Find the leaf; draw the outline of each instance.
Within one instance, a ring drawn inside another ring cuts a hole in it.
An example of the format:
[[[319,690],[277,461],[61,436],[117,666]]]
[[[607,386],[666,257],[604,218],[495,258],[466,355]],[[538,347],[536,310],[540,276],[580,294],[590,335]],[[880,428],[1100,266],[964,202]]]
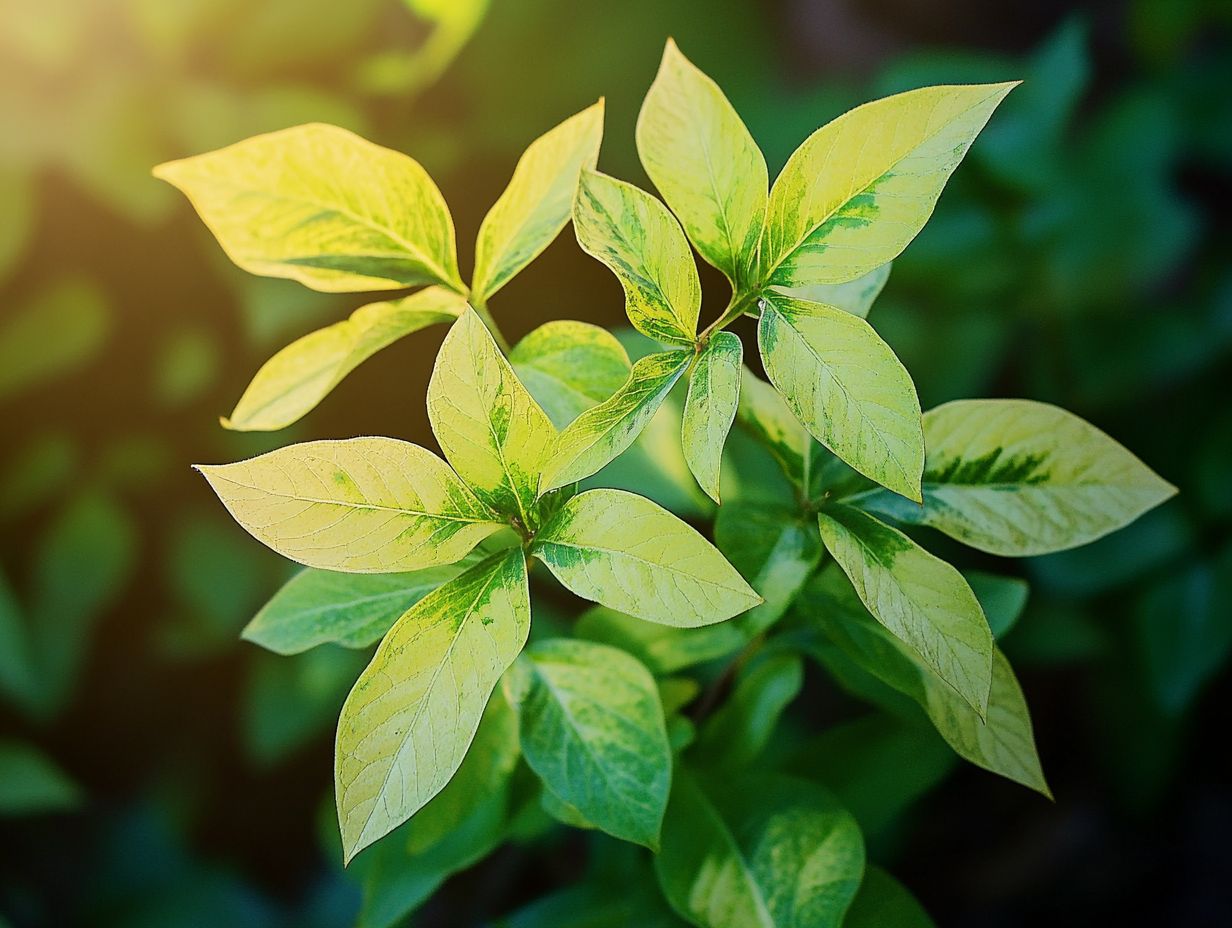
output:
[[[504,837],[509,815],[511,780],[518,757],[517,718],[498,688],[489,700],[467,756],[448,785],[407,822],[354,861],[350,869],[362,882],[363,902],[354,928],[392,928],[405,924],[407,917],[429,899],[449,876],[473,864],[494,850]]]
[[[317,441],[288,446],[248,460],[226,465],[203,465],[198,467],[235,519],[257,539],[286,557],[311,567],[365,573],[391,573],[445,565],[459,560],[479,542],[502,526],[495,514],[480,502],[448,465],[420,446],[386,438],[357,438],[338,441]]]
[[[450,330],[438,354],[426,394],[429,420],[446,458],[475,494],[494,511],[519,517],[523,525],[531,525],[530,513],[537,497],[540,471],[556,436],[555,428],[516,376],[477,313],[468,309]]]
[[[929,724],[921,724],[918,709],[907,699],[910,709],[905,718],[882,712],[867,713],[852,720],[833,725],[797,744],[784,771],[820,783],[830,790],[859,823],[866,837],[875,840],[893,831],[913,805],[942,782],[955,769],[957,759],[954,752]],[[812,649],[832,675],[837,663],[865,672],[827,640],[823,649]],[[902,694],[886,687],[898,699]],[[886,685],[873,678],[878,688]]]
[[[889,874],[875,865],[869,865],[866,869],[860,888],[843,923],[846,928],[936,928],[935,924],[911,893]]]
[[[692,345],[696,335],[701,298],[700,283],[692,253],[676,219],[658,199],[632,185],[597,172],[583,170],[574,206],[574,228],[581,248],[607,266],[619,278],[626,297],[626,313],[636,329],[651,338],[671,344]]]
[[[723,449],[738,406],[743,355],[742,343],[734,333],[720,331],[713,336],[704,350],[699,354],[691,375],[683,417],[682,444],[690,469],[700,485],[715,502],[719,503],[719,475]]]
[[[660,885],[672,906],[693,924],[705,928],[837,928],[858,889],[864,866],[864,846],[857,824],[824,789],[805,781],[779,776],[751,776],[730,782],[723,790],[707,795],[689,775],[677,775],[664,825],[662,850],[654,862]]]
[[[562,123],[532,143],[520,158],[510,183],[484,218],[477,238],[472,289],[473,299],[482,304],[545,249],[568,222],[581,170],[595,168],[603,130],[604,102],[600,101]]]
[[[596,473],[630,446],[650,421],[690,362],[692,354],[682,351],[669,351],[649,355],[635,362],[626,382],[608,399],[582,413],[559,434],[542,474],[539,490],[541,494],[583,479]]]
[[[760,241],[761,270],[764,283],[787,287],[841,283],[861,276],[897,257],[926,223],[946,182],[1000,101],[1016,84],[997,84],[928,87],[862,105],[814,132],[791,156],[771,191],[764,232]]]
[[[964,571],[963,575],[979,602],[995,639],[1002,639],[1016,623],[1025,608],[1029,592],[1029,584],[1020,578],[1000,576],[981,571]]]
[[[0,741],[0,817],[42,814],[67,811],[76,807],[83,801],[80,789],[57,765],[40,750],[32,745],[18,741],[5,739]]]
[[[758,604],[761,600],[717,550],[690,526],[649,500],[624,491],[601,489],[586,491],[570,499],[539,532],[533,550],[562,584],[579,596],[643,619],[677,627],[693,627],[721,622]]]
[[[754,589],[764,590],[764,601],[736,621],[750,639],[766,630],[784,614],[809,576],[814,572],[825,552],[812,520],[803,521],[797,511],[765,504],[750,504],[737,501],[719,508],[714,530],[716,545]]]
[[[994,646],[987,712],[984,719],[917,655],[872,619],[840,572],[832,568],[823,570],[804,592],[809,615],[853,662],[879,680],[910,697],[921,706],[937,730],[959,755],[975,764],[1050,797],[1036,750],[1029,713],[1020,687],[1005,656]]]
[[[186,194],[232,261],[253,274],[294,279],[314,289],[332,293],[397,289],[424,284],[442,284],[460,293],[466,292],[458,274],[452,218],[438,189],[419,163],[403,154],[377,146],[344,129],[322,124],[309,124],[253,137],[220,150],[158,166],[153,173]]]
[[[307,568],[288,581],[245,627],[242,637],[280,655],[298,654],[321,644],[337,644],[350,648],[363,648],[379,640],[398,617],[429,593],[458,575],[461,571],[457,565],[390,574],[355,574]]]
[[[743,670],[730,696],[720,709],[705,723],[691,756],[700,768],[710,772],[750,766],[764,750],[774,732],[782,714],[799,693],[803,683],[803,669],[800,655],[781,652],[770,654]]]
[[[87,362],[99,352],[106,340],[110,326],[109,311],[102,294],[93,283],[70,278],[57,283],[37,295],[28,305],[9,311],[0,323],[0,399],[5,399],[69,373]]]
[[[525,560],[519,547],[479,564],[418,602],[390,630],[344,704],[338,727],[335,773],[337,804],[346,860],[408,819],[444,787],[457,770],[467,752],[494,686],[525,645],[530,619]]]
[[[22,705],[28,704],[36,684],[35,671],[31,657],[30,637],[26,627],[26,621],[15,595],[4,573],[0,571],[0,695],[10,699]]]
[[[824,545],[852,583],[859,597],[876,619],[911,649],[983,717],[988,702],[993,646],[991,633],[977,599],[958,570],[913,543],[907,536],[859,510],[836,505],[819,513],[819,526]]]
[[[256,764],[268,766],[283,761],[294,752],[333,728],[345,698],[366,663],[366,655],[333,647],[317,649],[289,657],[263,653],[252,663],[243,695],[243,731],[246,753]]]
[[[776,288],[777,292],[792,298],[808,302],[824,304],[866,319],[873,304],[888,280],[892,264],[886,263],[852,280],[836,284],[817,284],[801,287],[786,287]]]
[[[107,494],[88,490],[69,500],[39,535],[34,544],[34,568],[28,627],[35,671],[34,710],[44,718],[60,710],[69,696],[89,644],[93,625],[120,596],[133,573],[137,561],[139,532],[130,514]]]
[[[810,433],[854,469],[899,494],[918,500],[925,450],[919,403],[911,378],[888,345],[859,317],[827,306],[776,296],[765,299],[758,334],[761,356],[770,381]]]
[[[510,352],[509,359],[518,377],[558,429],[563,429],[587,409],[610,398],[625,382],[630,372],[630,362],[624,347],[607,330],[588,323],[561,320],[547,323],[528,334]]]
[[[630,653],[656,674],[670,673],[732,654],[746,643],[747,639],[736,623],[726,622],[700,628],[679,628],[648,622],[602,606],[595,606],[582,613],[574,627],[574,634],[579,638],[612,645]]]
[[[764,218],[768,194],[768,174],[765,159],[741,119],[717,85],[690,62],[668,38],[658,73],[641,108],[636,129],[637,147],[643,167],[675,214],[679,217],[691,242],[706,261],[723,272],[736,288],[745,283],[754,258]]]
[[[1032,556],[1081,546],[1119,529],[1174,495],[1177,489],[1156,475],[1132,453],[1094,426],[1055,406],[1027,400],[959,400],[930,410],[923,418],[928,451],[923,476],[924,508],[902,504],[881,494],[871,494],[864,505],[903,521],[927,525],[980,550],[1006,556]]]
[[[453,320],[466,308],[465,298],[441,286],[434,286],[399,300],[371,303],[357,309],[349,318],[306,335],[281,350],[261,367],[239,401],[229,419],[222,420],[226,428],[244,431],[273,431],[292,424],[316,406],[354,369],[374,354],[403,337],[428,326]]]
[[[551,639],[536,643],[526,650],[524,664],[531,683],[520,705],[520,739],[526,760],[552,793],[594,825],[611,835],[656,849],[671,782],[671,757],[658,690],[648,670],[633,657],[618,649],[586,641]]]
[[[753,374],[748,368],[743,368],[740,402],[737,412],[737,422],[772,455],[789,479],[803,488],[804,476],[804,455],[812,445],[811,437],[783,399],[782,395],[770,385]]]

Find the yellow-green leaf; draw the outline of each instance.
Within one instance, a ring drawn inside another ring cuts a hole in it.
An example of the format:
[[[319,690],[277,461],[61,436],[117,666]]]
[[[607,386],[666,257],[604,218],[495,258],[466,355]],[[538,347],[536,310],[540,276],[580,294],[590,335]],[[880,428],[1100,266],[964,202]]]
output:
[[[867,273],[897,257],[926,223],[946,182],[996,107],[1015,84],[998,84],[926,87],[878,100],[856,108],[813,133],[791,156],[771,191],[760,255],[763,282],[786,287],[845,282]]]
[[[636,129],[637,148],[645,170],[683,225],[691,242],[705,260],[723,272],[735,286],[745,282],[760,237],[768,196],[768,174],[765,159],[740,118],[716,83],[692,64],[669,37],[658,73],[641,109]]]
[[[765,299],[759,329],[759,348],[768,377],[809,432],[853,468],[895,492],[919,501],[924,455],[924,442],[919,403],[911,378],[888,345],[860,317],[828,306],[772,295]]]
[[[601,101],[567,120],[532,143],[519,160],[510,183],[483,220],[477,239],[472,291],[477,302],[484,303],[551,243],[568,221],[581,170],[595,168],[602,136],[604,105]]]
[[[454,323],[437,356],[427,394],[427,409],[432,428],[447,459],[480,499],[498,512],[519,517],[525,526],[530,524],[529,515],[537,496],[540,470],[557,433],[548,418],[524,387],[494,341],[487,327],[473,310],[468,310]]]
[[[654,415],[688,365],[692,355],[683,351],[670,351],[648,355],[634,364],[627,381],[609,399],[583,412],[558,436],[548,462],[544,465],[540,488],[541,493],[581,480],[597,472],[631,445]]]
[[[802,598],[808,620],[817,624],[845,657],[882,682],[912,698],[919,705],[948,744],[964,759],[1050,797],[1037,752],[1029,712],[1021,689],[1004,654],[994,646],[986,717],[982,717],[915,652],[874,620],[838,568],[827,567],[807,586]]]
[[[927,451],[923,483],[923,508],[873,492],[860,504],[904,521],[928,525],[978,549],[1003,556],[1033,556],[1084,545],[1121,528],[1174,495],[1177,489],[1158,476],[1132,453],[1103,432],[1073,414],[1052,405],[1026,400],[961,400],[937,407],[923,416]]]
[[[509,359],[518,376],[558,429],[564,428],[585,410],[611,397],[627,381],[631,365],[625,349],[610,332],[593,324],[566,320],[548,322],[529,333],[510,352]]]
[[[340,441],[317,441],[289,446],[245,461],[223,465],[202,465],[198,467],[235,519],[256,538],[284,556],[315,568],[366,573],[393,573],[454,563],[504,523],[470,491],[449,465],[419,446],[387,438],[357,438]]]
[[[908,537],[862,511],[846,506],[834,506],[819,513],[819,526],[824,545],[851,581],[861,601],[878,621],[917,653],[923,661],[983,717],[988,704],[993,646],[991,632],[978,601],[959,571],[916,545]]]
[[[837,284],[826,283],[794,288],[776,288],[777,292],[802,300],[834,307],[866,319],[873,304],[888,280],[892,264],[887,263],[855,279]]]
[[[701,487],[715,502],[719,503],[719,477],[723,449],[739,403],[743,350],[741,340],[731,332],[722,331],[715,334],[698,358],[691,375],[682,421],[682,446],[690,469]]]
[[[262,366],[223,425],[230,429],[245,431],[266,431],[280,429],[292,424],[312,409],[363,361],[404,336],[433,324],[453,320],[467,306],[463,296],[442,286],[433,286],[400,300],[376,302],[360,307],[348,319],[310,333],[281,350]]]
[[[659,200],[639,188],[597,172],[583,170],[574,206],[574,228],[580,247],[614,271],[624,289],[627,315],[636,329],[661,342],[692,345],[696,334],[701,297],[700,283],[691,250],[678,222]]]
[[[294,279],[314,289],[331,292],[395,289],[438,282],[464,293],[457,268],[453,222],[439,190],[421,166],[409,156],[372,144],[344,129],[322,124],[309,124],[254,137],[217,151],[161,165],[153,172],[185,193],[232,261],[255,274]]]
[[[481,563],[422,599],[392,627],[344,703],[338,726],[335,767],[336,801],[346,860],[407,820],[446,785],[462,763],[496,683],[524,646],[529,631],[530,615],[525,559],[519,547]]]
[[[746,367],[742,371],[740,401],[737,412],[737,420],[746,431],[769,451],[788,477],[801,486],[804,479],[804,455],[809,451],[812,441],[811,437],[779,393],[769,384],[759,378]]]
[[[726,558],[694,529],[650,500],[621,490],[599,489],[585,492],[569,500],[540,531],[533,550],[563,585],[579,596],[642,619],[680,627],[693,627],[721,622],[762,602]]]

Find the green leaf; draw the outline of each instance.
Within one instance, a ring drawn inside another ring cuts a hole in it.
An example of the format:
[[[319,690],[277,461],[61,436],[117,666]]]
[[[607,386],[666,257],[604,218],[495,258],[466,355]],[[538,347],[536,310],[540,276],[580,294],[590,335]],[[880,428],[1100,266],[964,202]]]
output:
[[[529,333],[510,352],[509,359],[518,377],[558,429],[563,429],[587,409],[610,398],[628,379],[631,367],[627,353],[618,340],[605,329],[583,322],[561,320],[547,323]]]
[[[765,298],[758,334],[761,356],[770,381],[810,433],[854,469],[899,494],[918,500],[925,450],[919,403],[911,378],[890,348],[862,318],[834,308],[778,296]]]
[[[683,418],[682,446],[691,471],[700,485],[715,502],[719,503],[719,475],[723,449],[738,406],[743,356],[742,342],[734,333],[720,331],[714,335],[699,356],[691,374]]]
[[[861,604],[849,582],[835,569],[831,568],[822,571],[804,592],[808,615],[852,662],[884,683],[905,694],[921,706],[937,730],[962,758],[1050,797],[1036,750],[1029,713],[1020,687],[1005,656],[994,645],[990,687],[985,718],[980,715],[932,670],[922,658],[881,627]]]
[[[781,394],[746,368],[742,371],[740,402],[737,412],[737,422],[774,457],[788,478],[803,488],[804,478],[804,456],[811,448],[812,438],[784,400]]]
[[[643,619],[677,627],[693,627],[721,622],[758,604],[761,600],[717,550],[690,526],[649,500],[624,491],[600,489],[585,492],[569,500],[540,531],[533,550],[563,585],[579,596]]]
[[[1019,578],[1000,576],[981,571],[964,571],[963,575],[979,602],[995,639],[1002,639],[1016,623],[1025,608],[1029,592],[1029,583]]]
[[[701,768],[709,772],[750,766],[766,747],[783,712],[799,693],[803,683],[803,666],[799,654],[771,653],[744,669],[727,701],[706,723],[690,756]]]
[[[428,326],[453,320],[466,308],[465,298],[442,286],[434,286],[399,300],[371,303],[357,309],[349,318],[306,335],[281,350],[262,366],[223,425],[229,429],[269,431],[283,428],[295,422],[317,405],[357,366],[379,351],[405,336]]]
[[[671,757],[658,690],[648,670],[633,657],[618,649],[585,641],[551,638],[527,648],[524,664],[531,682],[520,706],[520,738],[525,759],[553,794],[595,826],[612,835],[656,849],[671,782]]]
[[[700,628],[678,628],[645,621],[602,606],[595,606],[583,613],[575,624],[574,633],[577,637],[619,647],[635,656],[656,674],[670,673],[732,654],[747,642],[747,638],[736,623],[726,622]]]
[[[991,632],[976,597],[959,571],[916,545],[907,536],[859,510],[836,505],[819,514],[819,526],[824,545],[851,581],[861,600],[877,620],[914,652],[983,717],[988,702],[993,648]]]
[[[316,290],[331,292],[382,290],[437,283],[465,293],[458,274],[453,223],[439,190],[416,160],[371,143],[343,129],[323,124],[309,124],[254,137],[217,151],[160,165],[153,173],[184,192],[233,262],[253,274],[294,279]]]
[[[565,226],[569,218],[581,170],[595,168],[603,130],[604,102],[600,101],[556,127],[531,144],[519,160],[510,183],[483,220],[477,239],[472,290],[474,300],[482,304],[544,250]]]
[[[857,824],[824,789],[805,781],[778,776],[752,776],[727,783],[724,789],[708,795],[683,771],[676,776],[663,831],[663,848],[654,863],[660,884],[673,907],[693,924],[705,928],[837,928],[857,891],[864,867],[864,846]]]
[[[843,923],[846,928],[936,928],[935,924],[912,894],[889,874],[875,865],[869,865],[866,869],[860,888]]]
[[[930,87],[904,93],[862,105],[814,132],[791,156],[771,191],[760,251],[762,279],[767,284],[792,287],[848,282],[896,258],[926,223],[945,184],[994,110],[1015,83]]]
[[[390,574],[355,574],[307,568],[288,581],[245,627],[242,637],[280,655],[297,654],[322,644],[332,643],[351,648],[363,648],[379,640],[399,616],[429,593],[461,573],[458,565]]]
[[[495,514],[479,501],[449,466],[422,447],[388,438],[359,438],[337,441],[317,441],[288,446],[243,462],[198,467],[238,523],[256,538],[284,556],[311,567],[365,573],[401,572],[453,563],[467,554],[477,543],[502,526]]]
[[[525,645],[530,619],[525,560],[519,547],[479,564],[418,602],[390,630],[344,704],[338,727],[335,775],[338,813],[346,860],[408,819],[444,787],[463,761],[495,684]]]
[[[635,362],[626,382],[608,399],[582,413],[559,434],[542,474],[539,490],[543,493],[583,479],[596,473],[630,446],[650,421],[694,356],[686,351],[668,351],[648,355]]]
[[[691,242],[706,261],[723,272],[735,288],[746,282],[762,227],[768,196],[768,174],[765,159],[747,129],[719,87],[688,60],[669,37],[660,67],[641,109],[636,128],[637,147],[643,167],[673,211],[679,217]]]
[[[518,379],[477,313],[468,309],[451,328],[437,357],[427,392],[428,417],[445,457],[484,504],[503,514],[519,516],[523,525],[531,526],[530,513],[537,497],[540,470],[557,435],[554,426]]]
[[[309,742],[333,728],[347,694],[366,663],[366,654],[331,647],[317,649],[290,657],[262,653],[250,665],[250,672],[244,692],[243,733],[247,755],[258,764],[268,766],[281,761]]]
[[[35,669],[32,664],[29,636],[21,608],[5,575],[0,571],[0,694],[23,705],[30,699],[35,683]]]
[[[764,591],[764,601],[736,621],[749,638],[766,630],[782,616],[819,563],[824,550],[813,519],[803,519],[798,511],[765,504],[749,504],[736,501],[719,508],[714,530],[716,545],[753,588]]]
[[[108,495],[88,490],[68,502],[34,542],[34,575],[28,611],[28,629],[34,658],[36,710],[45,717],[61,708],[69,695],[89,643],[93,625],[121,595],[137,563],[139,531],[130,514]]]
[[[1125,526],[1175,494],[1177,489],[1162,479],[1119,443],[1073,414],[1047,404],[1025,400],[959,400],[930,410],[923,418],[928,451],[923,476],[924,507],[908,505],[873,492],[861,504],[902,521],[931,526],[960,541],[984,551],[1005,556],[1033,556],[1085,545]]]
[[[60,281],[38,295],[27,305],[11,310],[6,308],[5,318],[0,323],[0,400],[64,375],[81,366],[97,354],[105,342],[110,324],[108,308],[101,292],[91,283],[74,279]]]
[[[6,739],[0,741],[0,816],[32,815],[66,811],[79,805],[82,798],[80,789],[57,765],[40,750],[27,743]]]
[[[888,280],[892,264],[887,263],[852,280],[835,284],[817,284],[801,287],[786,287],[776,288],[777,292],[796,299],[814,303],[824,304],[866,319],[873,304]]]
[[[818,782],[830,789],[859,823],[866,837],[875,839],[892,832],[909,808],[953,772],[957,759],[954,752],[930,725],[920,723],[918,708],[907,699],[910,709],[903,718],[883,712],[867,713],[852,720],[830,726],[796,745],[784,772]],[[826,640],[823,649],[812,649],[831,673],[838,661],[864,672],[858,665],[853,665],[843,652]],[[903,695],[891,689],[890,693],[897,698]],[[876,679],[872,681],[879,687],[886,686]]]
[[[700,283],[692,253],[676,219],[658,199],[634,186],[594,171],[583,171],[574,206],[574,227],[580,247],[607,266],[618,277],[625,292],[627,314],[635,329],[661,342],[692,345],[696,335],[701,296]]]

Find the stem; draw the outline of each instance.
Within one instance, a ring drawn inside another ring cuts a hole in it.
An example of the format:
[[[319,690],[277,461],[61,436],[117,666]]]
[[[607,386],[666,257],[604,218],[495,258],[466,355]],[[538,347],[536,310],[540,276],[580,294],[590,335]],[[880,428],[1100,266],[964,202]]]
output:
[[[693,715],[694,721],[699,724],[713,712],[720,698],[730,687],[735,677],[740,670],[764,643],[764,632],[752,639],[732,658],[701,696]]]
[[[489,311],[484,301],[475,299],[470,304],[486,326],[503,353],[508,355],[510,351],[510,345]]]
[[[716,332],[721,330],[732,323],[747,311],[751,306],[756,304],[758,298],[756,292],[733,293],[731,300],[722,315],[705,329],[699,337],[699,342],[704,343]]]

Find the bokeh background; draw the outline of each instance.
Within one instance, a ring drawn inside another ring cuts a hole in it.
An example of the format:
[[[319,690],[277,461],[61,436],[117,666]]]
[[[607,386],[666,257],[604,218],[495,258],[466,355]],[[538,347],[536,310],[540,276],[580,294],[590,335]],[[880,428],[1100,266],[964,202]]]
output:
[[[810,130],[862,100],[922,84],[1022,78],[949,186],[930,225],[896,264],[874,319],[914,376],[925,407],[960,396],[1023,396],[1060,403],[1105,428],[1181,489],[1179,497],[1112,538],[1071,553],[991,566],[1032,582],[1028,612],[1003,642],[1028,695],[1055,805],[970,766],[860,783],[865,803],[893,810],[869,844],[943,925],[1232,924],[1229,656],[1232,622],[1232,5],[1218,0],[1103,2],[936,0],[624,0],[0,0],[0,926],[339,927],[354,923],[361,891],[330,851],[332,725],[365,655],[330,648],[281,659],[238,640],[239,629],[290,571],[233,525],[188,464],[238,459],[294,440],[383,433],[431,444],[421,397],[443,329],[420,332],[367,362],[300,424],[278,435],[234,435],[218,426],[258,366],[281,345],[360,304],[233,269],[183,201],[148,175],[153,164],[308,120],[334,122],[417,157],[438,181],[453,211],[465,268],[477,226],[528,141],[603,94],[609,102],[602,168],[648,186],[633,149],[633,123],[667,35],[724,87],[776,169]],[[414,925],[488,925],[577,874],[576,845],[558,837],[510,845],[461,875],[423,874],[441,888]],[[621,324],[617,281],[576,248],[569,231],[494,301],[493,310],[512,339],[553,317]],[[641,476],[669,506],[704,521],[697,495],[654,455],[644,455]],[[826,700],[794,707],[805,723],[833,714]],[[720,307],[723,287],[711,274],[703,282]]]

